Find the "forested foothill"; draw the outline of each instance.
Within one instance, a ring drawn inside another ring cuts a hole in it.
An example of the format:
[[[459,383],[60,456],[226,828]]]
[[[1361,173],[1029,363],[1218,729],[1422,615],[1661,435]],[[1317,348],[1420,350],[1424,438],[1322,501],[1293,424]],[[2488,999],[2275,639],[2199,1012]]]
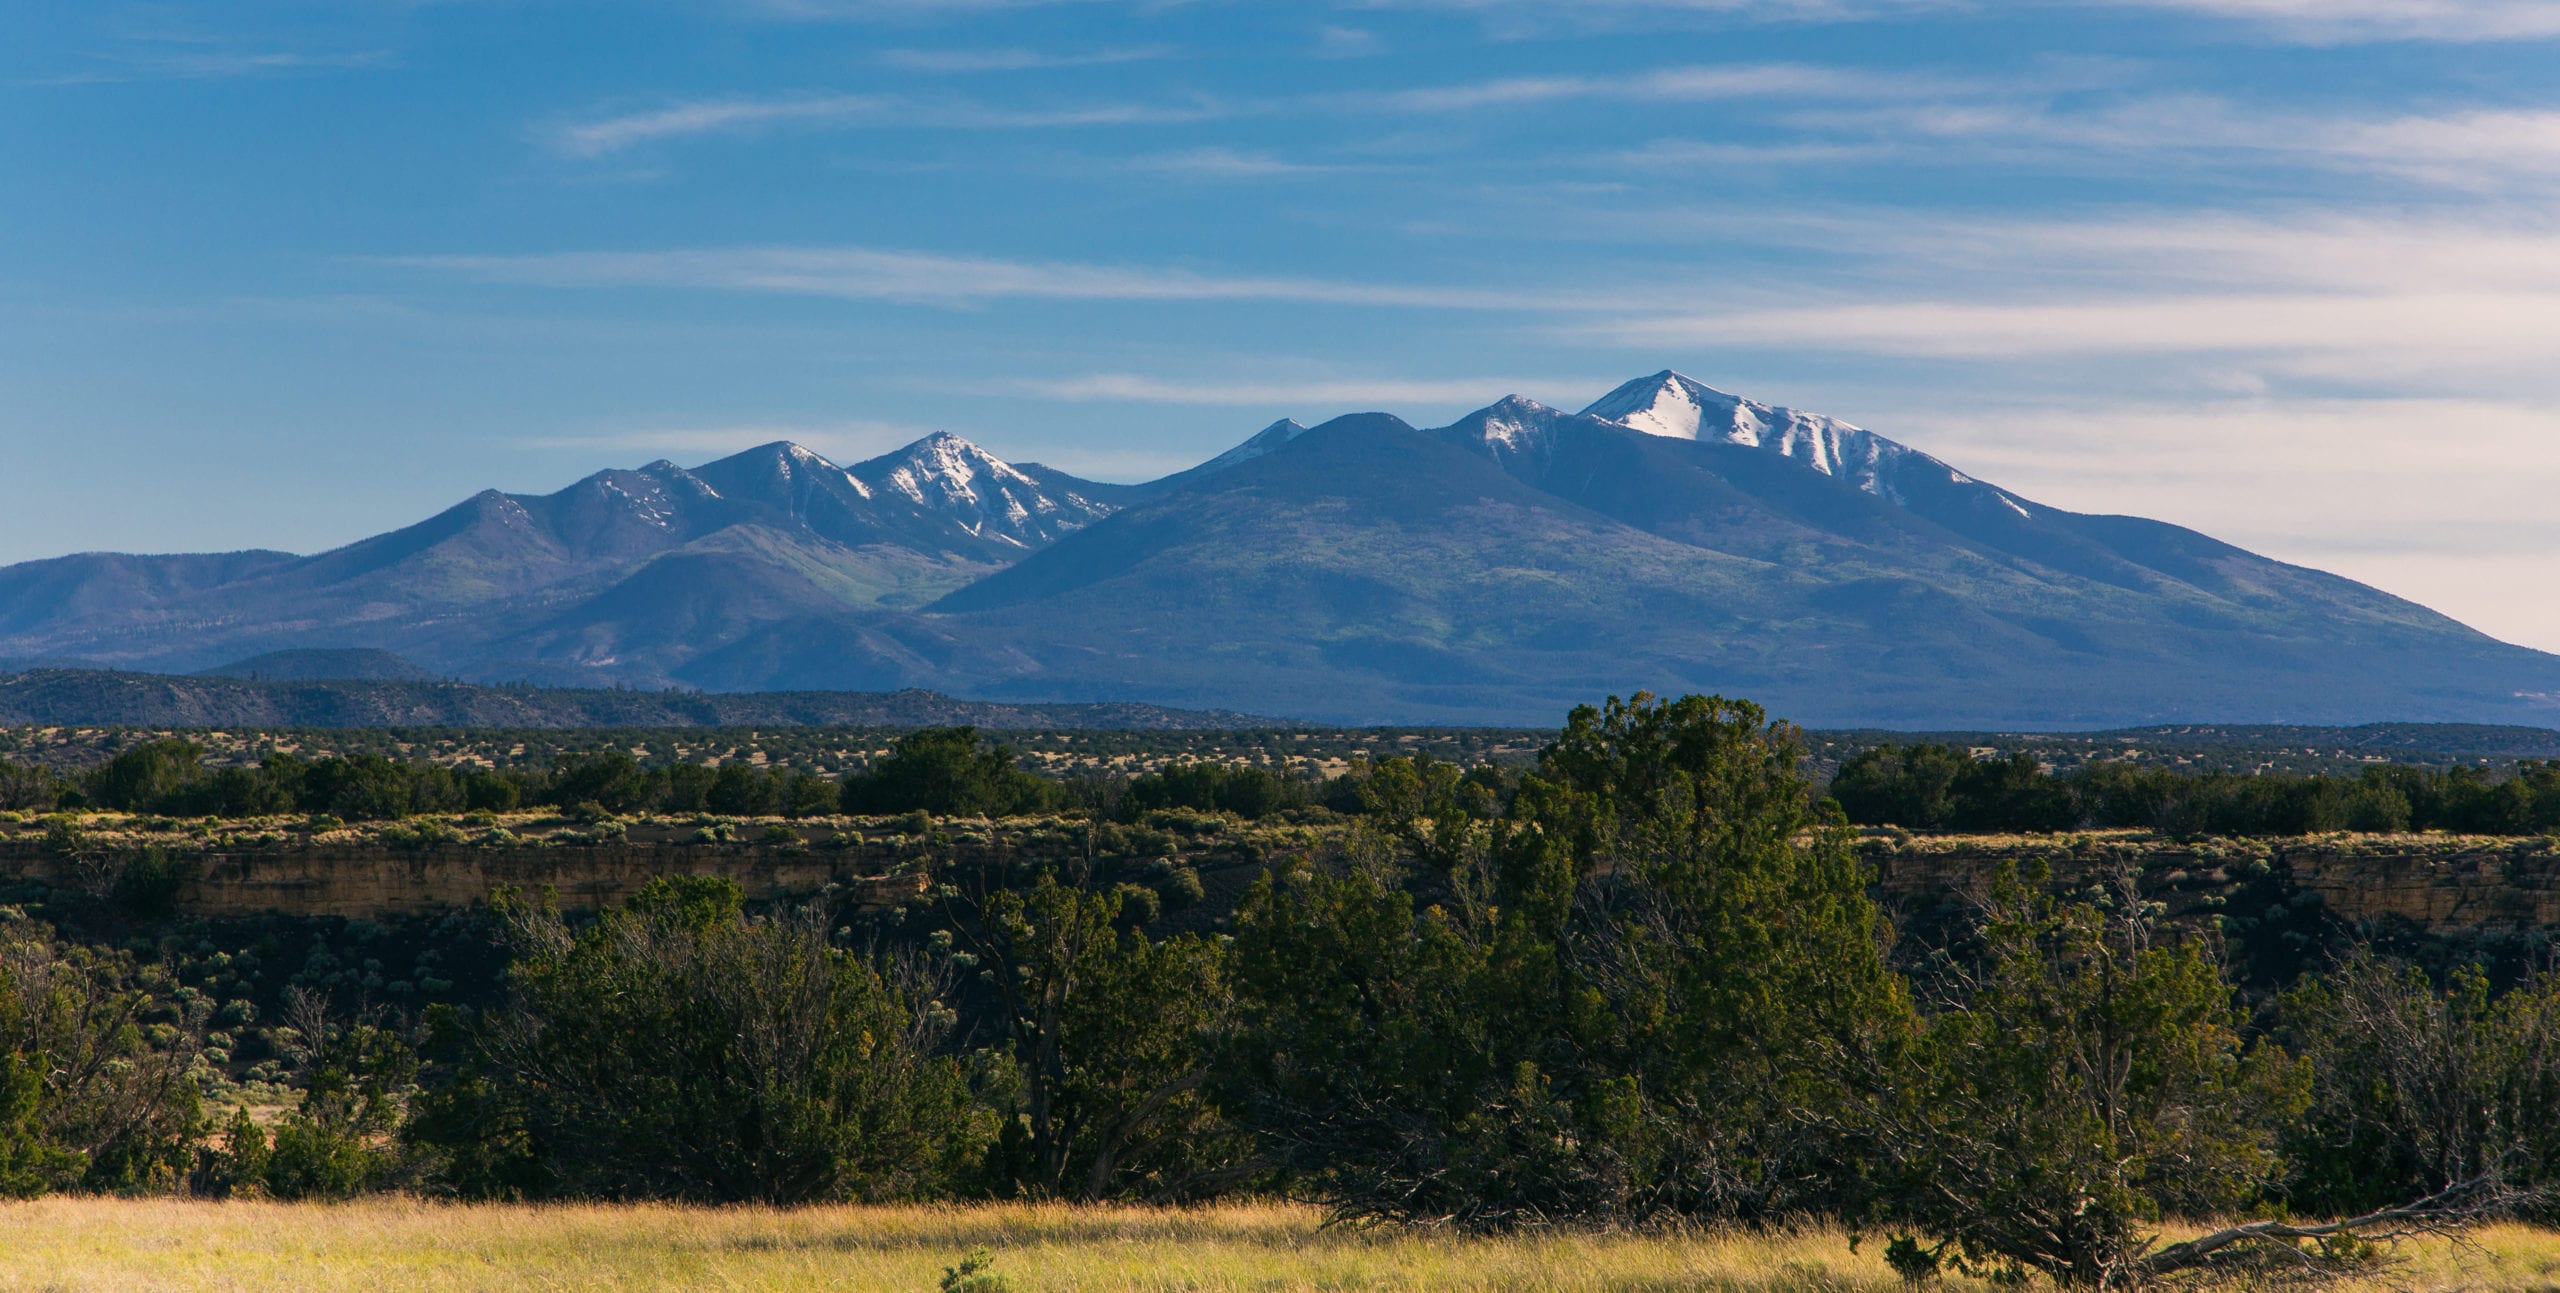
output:
[[[1878,901],[1856,817],[1920,829],[2076,830],[2108,793],[2212,806],[2225,780],[2296,786],[2322,804],[2341,779],[2078,771],[1914,746],[1849,758],[1827,788],[1810,772],[1805,735],[1740,701],[1642,698],[1579,710],[1525,762],[1410,758],[1378,746],[1334,775],[1234,761],[1166,761],[1136,775],[1045,776],[968,728],[908,731],[829,775],[781,762],[684,763],[621,746],[485,767],[359,750],[209,765],[204,745],[173,736],[132,742],[83,767],[9,763],[0,778],[15,829],[98,859],[87,885],[0,898],[0,1194],[82,1191],[330,1199],[383,1190],[450,1198],[799,1202],[992,1198],[1166,1202],[1277,1195],[1313,1200],[1344,1223],[1481,1230],[1838,1221],[1877,1244],[1914,1283],[1954,1270],[2115,1287],[2205,1270],[2273,1280],[2370,1268],[2395,1239],[2504,1215],[2546,1221],[2560,1173],[2560,977],[2331,932],[2269,959],[2241,910],[2157,903],[2137,875],[2023,850],[1922,920]],[[704,834],[805,823],[911,835],[928,869],[911,900],[754,902],[730,879],[669,875],[599,913],[512,891],[431,919],[205,919],[177,908],[183,852],[114,842],[118,827],[214,831],[228,813],[252,830],[502,833],[539,815],[590,841],[641,817],[701,820]],[[2539,811],[2551,768],[2520,763],[2512,774],[2389,769],[2344,780],[2401,795],[2390,829],[2480,829],[2480,802]],[[1193,856],[1209,840],[1252,862],[1238,892],[1204,895]],[[2154,830],[2266,830],[2277,818],[2205,814]]]

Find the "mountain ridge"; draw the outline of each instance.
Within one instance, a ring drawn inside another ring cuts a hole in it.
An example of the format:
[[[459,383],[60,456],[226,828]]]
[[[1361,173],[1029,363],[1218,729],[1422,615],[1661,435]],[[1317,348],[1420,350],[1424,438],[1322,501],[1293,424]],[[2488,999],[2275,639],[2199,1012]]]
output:
[[[2546,721],[2560,711],[2560,658],[2499,642],[2403,598],[2157,521],[2054,509],[1853,423],[1736,397],[1667,369],[1620,385],[1575,413],[1509,395],[1442,427],[1418,428],[1385,413],[1274,422],[1199,466],[1136,486],[1087,481],[938,432],[848,468],[781,440],[686,469],[666,460],[594,473],[547,496],[483,492],[420,522],[324,553],[73,557],[0,568],[0,657],[193,670],[274,651],[393,650],[439,676],[716,689],[932,687],[1007,702],[1120,699],[1350,721],[1546,722],[1572,702],[1641,689],[1751,694],[1792,717],[1841,725],[2111,727],[2159,721]]]

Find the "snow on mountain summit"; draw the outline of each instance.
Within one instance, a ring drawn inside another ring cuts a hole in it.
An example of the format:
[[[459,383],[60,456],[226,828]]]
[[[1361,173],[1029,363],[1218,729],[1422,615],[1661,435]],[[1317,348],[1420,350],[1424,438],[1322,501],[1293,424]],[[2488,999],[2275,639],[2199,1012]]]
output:
[[[1506,465],[1520,459],[1543,460],[1551,450],[1552,433],[1557,424],[1576,417],[1514,393],[1457,421],[1442,433],[1456,436],[1461,442],[1480,446]]]
[[[887,496],[899,496],[928,511],[950,517],[971,534],[1026,548],[1041,545],[1109,514],[1113,509],[1069,491],[1048,492],[1037,480],[961,436],[938,431],[889,454],[855,466],[852,477]]]
[[[1623,384],[1584,409],[1582,413],[1646,434],[1752,448],[1794,461],[1809,469],[1848,481],[1864,492],[1904,502],[1900,481],[1911,471],[1927,472],[1953,484],[1971,484],[1973,479],[1929,455],[1839,419],[1768,405],[1716,390],[1676,372],[1668,370]]]

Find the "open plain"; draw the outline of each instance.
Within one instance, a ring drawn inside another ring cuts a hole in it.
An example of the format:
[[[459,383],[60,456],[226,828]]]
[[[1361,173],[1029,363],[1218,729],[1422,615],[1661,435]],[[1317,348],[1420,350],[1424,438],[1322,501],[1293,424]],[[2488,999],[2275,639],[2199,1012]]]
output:
[[[386,1197],[336,1205],[55,1198],[0,1206],[0,1286],[13,1290],[438,1290],[936,1290],[949,1268],[983,1248],[995,1282],[973,1286],[973,1293],[1098,1289],[1256,1291],[1427,1289],[1560,1292],[1708,1290],[1736,1293],[1884,1293],[1904,1287],[1883,1261],[1879,1237],[1856,1245],[1832,1227],[1789,1232],[1541,1233],[1502,1238],[1324,1228],[1316,1211],[1279,1203],[1173,1210],[1022,1205],[760,1208],[450,1205]],[[2372,1275],[2332,1287],[2365,1290],[2543,1291],[2560,1281],[2560,1233],[2501,1225],[2477,1233],[2474,1246],[2410,1245]],[[1957,1275],[1942,1285],[1950,1291],[1993,1287]]]

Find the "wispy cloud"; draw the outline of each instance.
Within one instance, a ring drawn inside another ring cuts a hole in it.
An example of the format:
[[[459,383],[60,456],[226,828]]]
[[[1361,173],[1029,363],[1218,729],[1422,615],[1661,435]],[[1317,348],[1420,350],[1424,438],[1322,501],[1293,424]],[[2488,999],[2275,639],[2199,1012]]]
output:
[[[2280,380],[2412,393],[2472,390],[2560,400],[2560,376],[2547,357],[2560,349],[2560,225],[2466,220],[2250,219],[2207,215],[2089,222],[1872,220],[1805,227],[1800,236],[1854,250],[1781,292],[1774,283],[1737,284],[1716,308],[1557,324],[1574,335],[1645,347],[1771,349],[1927,359],[1992,371],[2030,365],[2126,359],[2167,380],[2239,372]]]
[[[222,80],[283,76],[388,67],[398,62],[389,50],[320,52],[227,48],[208,42],[170,42],[136,42],[132,48],[93,55],[90,66],[37,80],[39,84],[67,85],[170,80]]]
[[[874,95],[837,95],[781,99],[735,99],[696,101],[553,127],[550,135],[557,148],[574,155],[593,157],[661,139],[747,130],[783,123],[826,122],[884,118],[896,101]]]
[[[1976,84],[1933,94],[1916,90],[1897,102],[1859,102],[1835,95],[1812,107],[1787,102],[1751,120],[1759,133],[1776,136],[1745,143],[1672,139],[1579,161],[1665,165],[1756,157],[1770,163],[1870,158],[1914,165],[2036,167],[2057,173],[2175,164],[2194,175],[2217,167],[2291,166],[2305,171],[2377,175],[2434,188],[2489,192],[2560,185],[2560,108],[2529,106],[2392,114],[2365,111],[2316,113],[2199,94],[2125,94],[2063,106],[2043,87]],[[1519,93],[1535,93],[1539,83],[1522,83]]]
[[[1637,147],[1595,154],[1583,159],[1583,164],[1597,168],[1677,171],[1712,166],[1782,166],[1865,162],[1893,156],[1897,150],[1885,142],[1834,142],[1750,143],[1664,138]]]
[[[2388,41],[2471,42],[2560,35],[2560,14],[2548,0],[2076,0],[2084,8],[2169,10],[2236,22],[2283,39],[2318,44]],[[2027,0],[1453,0],[1363,0],[1367,7],[1435,9],[1475,13],[1507,31],[1530,32],[1562,26],[1625,27],[1706,19],[1775,23],[1872,21],[1935,11],[1974,16],[2010,9],[2050,11],[2054,6]]]
[[[1377,167],[1291,161],[1262,153],[1244,152],[1222,147],[1210,147],[1134,157],[1122,164],[1127,170],[1210,179],[1253,179],[1328,175]]]
[[[754,423],[683,427],[618,428],[581,433],[519,437],[510,442],[524,449],[559,449],[675,455],[726,455],[778,441],[791,441],[842,463],[852,463],[898,448],[940,428],[893,422],[857,419],[816,423]]]
[[[957,49],[893,49],[881,53],[879,62],[907,70],[941,73],[971,73],[1074,68],[1115,65],[1165,59],[1177,56],[1179,50],[1167,44],[1135,47],[1063,52],[1016,47]]]
[[[1318,27],[1316,35],[1316,54],[1326,58],[1362,58],[1376,56],[1384,51],[1385,43],[1374,31],[1355,27],[1328,24]]]
[[[2200,156],[2220,152],[2254,160],[2277,159],[2311,167],[2385,174],[2444,187],[2487,190],[2560,179],[2560,109],[2475,110],[2432,114],[2321,114],[2269,109],[2205,95],[2138,98],[2088,113],[2006,110],[1924,114],[1913,121],[1921,131],[1943,137],[1979,137],[2130,154]]]
[[[453,273],[486,281],[566,288],[644,287],[760,292],[940,306],[970,306],[1003,299],[1184,302],[1237,301],[1439,309],[1513,308],[1537,303],[1537,298],[1516,291],[1221,273],[1070,262],[1024,261],[848,247],[758,247],[646,252],[576,252],[514,256],[448,255],[384,258],[377,263]]]
[[[877,21],[910,22],[947,17],[1088,3],[1123,4],[1128,0],[723,0],[738,10],[779,20],[814,22],[839,21]]]
[[[802,125],[865,126],[967,130],[1028,130],[1192,122],[1218,114],[1207,104],[1177,105],[1110,103],[1031,108],[1004,108],[954,101],[927,102],[893,96],[864,94],[737,97],[685,101],[651,109],[546,125],[537,132],[558,150],[578,157],[596,157],[655,141],[707,135],[745,133],[777,126]]]
[[[1642,102],[1702,102],[1771,97],[1813,96],[1862,102],[1943,94],[1950,88],[1943,79],[1865,69],[1796,64],[1713,64],[1663,67],[1616,76],[1549,76],[1502,78],[1462,84],[1342,95],[1333,101],[1344,107],[1409,112],[1457,112],[1573,100],[1608,100]]]
[[[1441,406],[1488,404],[1506,394],[1525,393],[1586,392],[1585,400],[1609,388],[1616,381],[1486,377],[1449,379],[1343,378],[1284,381],[1179,380],[1122,373],[1104,373],[1068,379],[1020,382],[1017,388],[1041,397],[1079,401],[1128,402],[1210,407],[1294,407],[1331,411],[1312,414],[1322,418],[1351,407],[1406,404]]]
[[[1315,111],[1362,115],[1466,112],[1578,100],[1673,103],[1762,99],[1781,109],[1810,99],[1840,105],[1941,100],[1968,92],[1965,86],[1933,76],[1799,64],[1709,64],[1660,67],[1617,77],[1526,77],[1381,91],[1353,91],[1292,97],[1145,103],[1129,102],[1022,107],[878,94],[741,95],[685,100],[654,107],[544,124],[537,132],[560,151],[589,158],[664,139],[744,133],[781,125],[999,130],[1194,123],[1236,117],[1291,116]],[[941,58],[908,50],[905,58]],[[981,54],[951,54],[955,62]]]
[[[2547,0],[2104,0],[2117,5],[2170,9],[2250,22],[2296,38],[2319,44],[2378,40],[2483,41],[2560,35],[2560,7]]]

